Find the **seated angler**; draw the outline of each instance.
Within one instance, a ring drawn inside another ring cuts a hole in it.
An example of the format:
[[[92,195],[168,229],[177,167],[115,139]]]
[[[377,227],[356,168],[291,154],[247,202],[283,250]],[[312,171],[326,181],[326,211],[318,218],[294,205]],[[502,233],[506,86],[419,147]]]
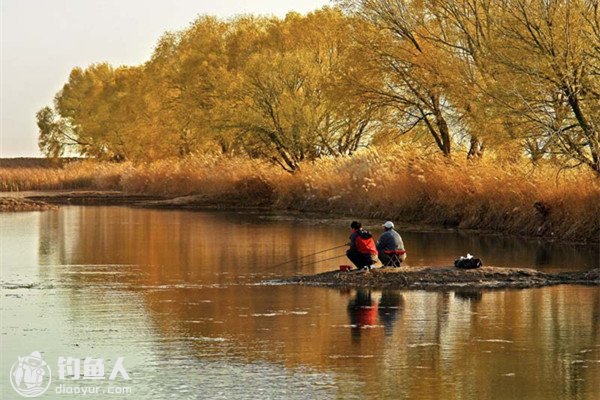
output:
[[[360,222],[354,221],[351,224],[352,232],[349,245],[350,247],[347,251],[347,256],[354,265],[359,269],[370,269],[372,264],[377,263],[375,256],[377,254],[377,250],[374,241],[370,232],[363,230]]]
[[[383,224],[384,231],[377,242],[376,246],[378,253],[378,257],[384,267],[392,266],[395,267],[399,267],[401,263],[406,259],[406,253],[401,236],[395,231],[393,222],[388,221]]]

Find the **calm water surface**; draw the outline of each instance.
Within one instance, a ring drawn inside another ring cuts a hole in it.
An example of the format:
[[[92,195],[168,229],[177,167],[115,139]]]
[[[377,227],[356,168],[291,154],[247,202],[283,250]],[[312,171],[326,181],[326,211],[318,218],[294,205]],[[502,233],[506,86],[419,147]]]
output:
[[[345,262],[343,258],[314,264],[319,260],[343,254],[343,249],[274,268],[276,264],[345,243],[348,234],[345,222],[296,220],[288,218],[242,214],[147,210],[116,207],[64,207],[57,211],[0,215],[1,307],[1,399],[19,398],[9,383],[10,370],[17,357],[39,350],[52,369],[53,381],[43,398],[76,398],[60,392],[60,385],[131,389],[131,395],[107,394],[87,398],[183,399],[258,398],[539,399],[598,399],[600,384],[600,288],[587,286],[561,286],[526,290],[430,292],[424,291],[343,291],[324,288],[268,285],[260,283],[279,276],[325,271]],[[480,255],[488,265],[531,267],[547,271],[588,269],[599,266],[599,247],[555,245],[520,239],[459,234],[455,232],[401,232],[409,253],[408,265],[449,265],[456,256],[470,252]],[[108,376],[117,357],[123,357],[130,380],[57,379],[57,358],[103,358]]]

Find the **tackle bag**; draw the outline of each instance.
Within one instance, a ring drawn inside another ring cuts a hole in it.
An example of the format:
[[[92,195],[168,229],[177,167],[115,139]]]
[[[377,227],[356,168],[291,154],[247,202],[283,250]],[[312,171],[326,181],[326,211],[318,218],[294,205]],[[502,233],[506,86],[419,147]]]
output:
[[[455,260],[454,265],[456,268],[463,269],[475,269],[481,267],[483,264],[481,260],[482,259],[471,257],[460,257],[459,259]]]

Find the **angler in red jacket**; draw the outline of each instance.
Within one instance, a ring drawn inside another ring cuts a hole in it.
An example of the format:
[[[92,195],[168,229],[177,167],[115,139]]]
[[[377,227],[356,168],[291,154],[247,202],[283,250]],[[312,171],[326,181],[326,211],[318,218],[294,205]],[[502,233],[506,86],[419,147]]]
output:
[[[371,233],[363,229],[361,223],[354,220],[351,224],[352,232],[350,239],[349,248],[346,253],[351,262],[359,269],[370,269],[372,264],[376,263],[377,250],[373,239]]]

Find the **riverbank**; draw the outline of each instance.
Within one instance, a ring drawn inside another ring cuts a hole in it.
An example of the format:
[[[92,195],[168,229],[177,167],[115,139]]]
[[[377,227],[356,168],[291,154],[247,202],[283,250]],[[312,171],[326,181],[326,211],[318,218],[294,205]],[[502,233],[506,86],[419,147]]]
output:
[[[128,163],[72,162],[61,168],[24,168],[0,169],[0,188],[6,191],[47,190],[78,190],[122,193],[111,198],[91,198],[87,204],[113,204],[118,196],[141,196],[135,203],[149,202],[143,206],[159,208],[205,209],[250,209],[304,213],[330,214],[355,219],[392,220],[398,223],[483,231],[580,243],[598,243],[600,239],[600,181],[584,169],[561,172],[549,163],[533,167],[527,163],[502,161],[491,156],[482,161],[450,160],[403,149],[394,149],[387,151],[372,149],[359,152],[350,157],[326,158],[304,164],[298,173],[289,174],[262,160],[239,157],[205,156],[138,164]],[[85,200],[71,197],[70,204]]]
[[[167,200],[163,197],[159,196],[130,194],[117,191],[95,191],[81,190],[79,191],[55,191],[57,192],[48,191],[36,193],[32,192],[25,194],[23,198],[32,201],[54,205],[86,205],[109,206],[115,205],[128,206],[146,206],[152,209],[152,202]]]
[[[58,208],[55,206],[57,205],[52,205],[45,202],[28,199],[12,197],[0,197],[0,212],[14,212],[37,211],[44,211]]]
[[[313,275],[295,276],[277,281],[277,283],[316,286],[385,289],[437,289],[441,290],[452,289],[492,289],[515,288],[528,288],[567,284],[600,285],[600,269],[596,268],[588,271],[552,273],[546,273],[532,269],[489,267],[482,267],[477,269],[465,270],[449,267],[423,267],[419,268],[404,267],[400,268],[376,268],[367,272],[359,271],[331,271]]]
[[[260,198],[250,201],[243,201],[238,197],[231,195],[195,195],[176,197],[172,198],[164,196],[124,193],[119,191],[109,191],[69,190],[67,191],[37,191],[4,193],[8,196],[24,199],[41,204],[48,204],[48,209],[62,205],[124,206],[157,209],[165,209],[199,211],[246,211],[264,214],[271,213],[281,216],[305,219],[325,220],[329,221],[336,220],[361,219],[364,225],[371,229],[379,226],[381,219],[336,213],[308,210],[298,210],[291,208],[277,208]],[[398,227],[404,231],[446,231],[450,229],[471,232],[477,234],[502,235],[503,233],[489,229],[460,228],[455,226],[447,226],[443,224],[413,223],[399,220]],[[587,244],[594,243],[594,241],[579,241],[566,240],[558,236],[545,236],[543,240],[577,244]],[[520,236],[526,238],[540,237],[542,235],[525,235],[512,233],[511,236]]]

